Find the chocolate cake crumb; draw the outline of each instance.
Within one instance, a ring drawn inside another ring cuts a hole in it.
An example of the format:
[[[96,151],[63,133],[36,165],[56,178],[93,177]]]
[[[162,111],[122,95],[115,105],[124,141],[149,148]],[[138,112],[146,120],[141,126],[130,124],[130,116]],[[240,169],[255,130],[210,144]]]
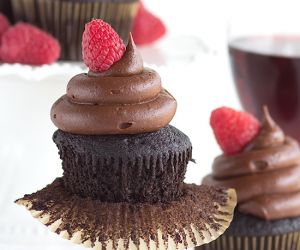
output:
[[[186,135],[176,128],[169,125],[155,132],[133,135],[77,135],[57,130],[54,134],[53,139],[59,149],[60,156],[62,160],[64,184],[71,191],[83,197],[92,197],[102,201],[113,202],[129,202],[133,203],[142,202],[166,202],[178,199],[182,194],[182,185],[186,171],[188,162],[192,159],[192,146],[190,140]]]

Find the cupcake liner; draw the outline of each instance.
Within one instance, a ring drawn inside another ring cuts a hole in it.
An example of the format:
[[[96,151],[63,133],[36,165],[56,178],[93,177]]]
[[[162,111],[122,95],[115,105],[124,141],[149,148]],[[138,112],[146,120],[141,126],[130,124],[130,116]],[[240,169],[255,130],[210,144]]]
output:
[[[300,250],[300,230],[299,232],[295,232],[284,234],[269,236],[233,236],[223,235],[216,240],[206,245],[201,246],[196,248],[196,250]]]
[[[46,225],[50,230],[75,243],[82,244],[87,247],[97,249],[181,249],[193,247],[207,243],[215,239],[224,232],[231,222],[236,201],[236,194],[234,190],[218,189],[204,185],[200,186],[185,184],[185,191],[183,196],[176,201],[168,203],[158,203],[154,204],[144,203],[109,203],[77,196],[65,189],[62,178],[58,178],[51,184],[39,191],[16,201],[17,204],[24,206],[30,211],[32,215]]]
[[[13,21],[12,14],[11,5],[11,1],[9,0],[1,0],[0,3],[0,12],[4,14],[9,20],[10,18],[10,21]]]
[[[44,30],[49,32],[59,40],[62,48],[61,55],[61,59],[66,60],[82,60],[81,42],[85,24],[95,18],[100,18],[112,25],[112,26],[125,42],[127,42],[129,33],[131,29],[133,19],[136,13],[137,2],[136,0],[128,1],[105,1],[87,0],[83,1],[65,0],[12,0],[12,7],[14,16],[16,21],[25,21],[38,26]]]

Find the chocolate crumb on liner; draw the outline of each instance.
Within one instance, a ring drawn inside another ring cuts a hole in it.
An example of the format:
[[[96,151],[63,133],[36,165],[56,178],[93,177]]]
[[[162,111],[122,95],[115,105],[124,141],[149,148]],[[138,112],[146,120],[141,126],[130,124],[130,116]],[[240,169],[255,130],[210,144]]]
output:
[[[236,204],[236,194],[234,190],[211,187],[204,185],[184,184],[183,195],[178,200],[167,203],[158,203],[154,204],[146,203],[128,203],[124,202],[116,203],[103,202],[89,198],[83,198],[70,192],[64,187],[62,178],[57,178],[54,182],[41,190],[16,201],[17,204],[25,206],[34,217],[38,219],[52,231],[67,239],[90,248],[99,249],[180,249],[189,248],[207,243],[215,239],[223,233],[229,225],[233,216],[233,211]]]
[[[133,18],[135,17],[137,9],[137,0],[52,0],[11,0],[15,21],[24,21],[35,25],[50,33],[59,40],[62,49],[60,59],[65,60],[80,61],[82,58],[81,45],[83,32],[85,24],[96,18],[99,18],[110,24],[122,38],[126,43],[132,26]]]

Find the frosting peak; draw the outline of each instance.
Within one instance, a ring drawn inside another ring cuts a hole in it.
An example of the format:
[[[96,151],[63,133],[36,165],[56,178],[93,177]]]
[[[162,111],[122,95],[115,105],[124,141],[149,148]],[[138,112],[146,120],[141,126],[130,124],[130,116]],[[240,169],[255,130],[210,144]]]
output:
[[[285,139],[285,136],[282,130],[275,122],[270,115],[267,107],[265,106],[263,107],[264,115],[262,128],[261,130],[257,137],[247,146],[245,150],[248,151],[257,150],[269,147],[271,147],[279,145],[283,143]]]
[[[51,118],[54,124],[60,129],[66,132],[77,134],[99,135],[106,134],[135,134],[155,131],[167,125],[172,119],[176,111],[176,101],[172,95],[162,88],[160,76],[155,71],[143,67],[143,62],[139,53],[131,37],[127,46],[126,51],[121,59],[105,72],[98,73],[90,71],[88,74],[80,74],[73,77],[69,82],[67,88],[67,94],[63,96],[54,103],[51,110]]]
[[[272,119],[266,107],[264,107],[264,118],[261,130],[256,138],[239,154],[227,156],[223,155],[216,158],[213,164],[213,174],[205,177],[203,181],[206,184],[235,188],[238,195],[238,207],[239,211],[253,215],[268,220],[300,216],[300,148],[297,141],[285,135],[279,126]]]
[[[121,60],[120,60],[113,65],[106,71],[100,73],[91,71],[89,71],[88,75],[91,76],[97,77],[104,76],[125,76],[134,75],[142,73],[144,69],[143,65],[143,61],[141,56],[138,50],[137,50],[131,34],[130,35],[129,40],[127,45],[126,50]]]

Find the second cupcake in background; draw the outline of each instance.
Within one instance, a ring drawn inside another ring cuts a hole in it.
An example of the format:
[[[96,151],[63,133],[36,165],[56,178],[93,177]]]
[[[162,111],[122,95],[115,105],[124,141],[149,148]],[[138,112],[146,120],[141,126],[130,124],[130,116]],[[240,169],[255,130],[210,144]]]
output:
[[[211,243],[197,249],[216,250],[287,250],[300,249],[300,148],[297,141],[285,135],[281,129],[272,119],[266,107],[264,107],[264,118],[262,125],[251,115],[243,112],[239,112],[229,108],[223,107],[213,111],[210,122],[217,140],[224,153],[214,160],[212,174],[205,177],[202,183],[214,186],[221,186],[235,188],[238,196],[238,205],[232,223],[223,236]]]
[[[132,23],[137,11],[137,0],[53,0],[11,0],[15,22],[22,21],[27,22],[35,25],[48,32],[58,39],[62,48],[61,60],[81,61],[82,57],[81,48],[81,39],[85,24],[95,18],[99,18],[107,22],[114,28],[124,41],[128,41],[128,35],[132,27]]]

